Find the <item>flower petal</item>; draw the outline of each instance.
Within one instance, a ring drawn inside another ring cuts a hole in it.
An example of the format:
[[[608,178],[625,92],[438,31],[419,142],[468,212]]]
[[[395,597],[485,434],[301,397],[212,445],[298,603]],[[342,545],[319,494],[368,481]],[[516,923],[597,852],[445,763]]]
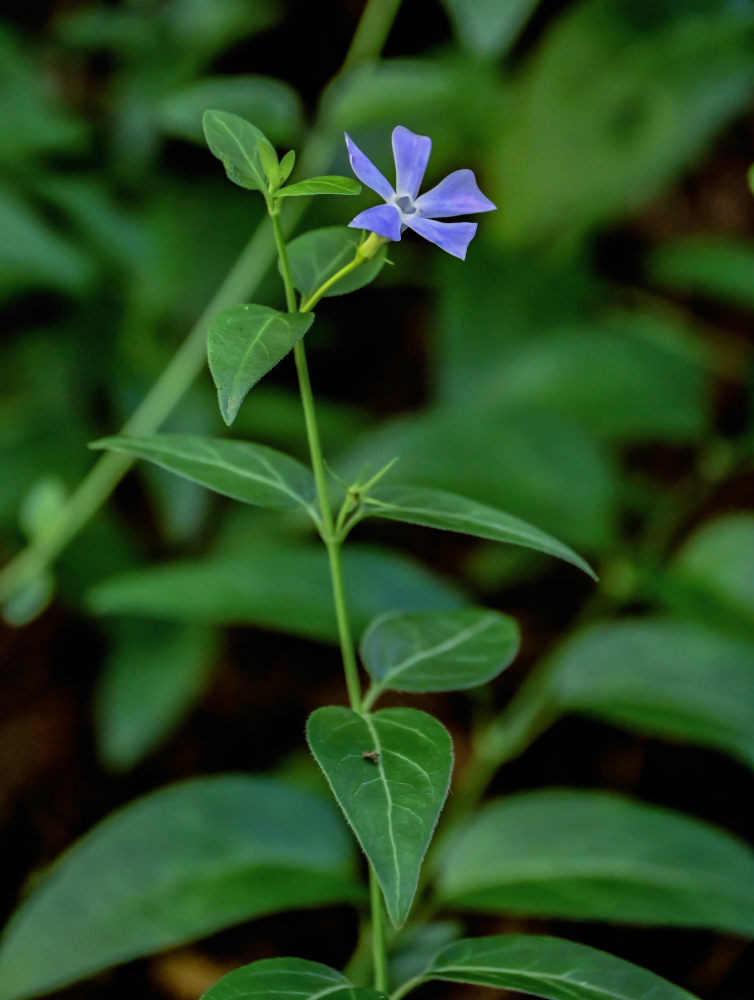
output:
[[[417,195],[426,169],[433,141],[428,137],[416,134],[402,126],[396,126],[392,133],[392,145],[396,169],[396,191],[399,197],[403,195],[409,195],[414,200]]]
[[[465,222],[455,223],[447,223],[439,222],[429,219],[414,216],[404,219],[405,224],[414,231],[450,254],[461,259],[465,259],[467,248],[477,229],[477,224]]]
[[[371,161],[356,145],[347,133],[344,133],[350,162],[353,171],[359,180],[382,197],[387,202],[395,193],[392,187],[385,177]]]
[[[469,169],[461,169],[451,173],[430,190],[415,201],[417,210],[423,218],[443,218],[493,210],[497,207],[482,194],[477,185],[474,173]]]
[[[347,226],[354,228],[365,229],[391,240],[397,241],[401,240],[401,212],[393,205],[380,205],[368,209],[357,215]]]

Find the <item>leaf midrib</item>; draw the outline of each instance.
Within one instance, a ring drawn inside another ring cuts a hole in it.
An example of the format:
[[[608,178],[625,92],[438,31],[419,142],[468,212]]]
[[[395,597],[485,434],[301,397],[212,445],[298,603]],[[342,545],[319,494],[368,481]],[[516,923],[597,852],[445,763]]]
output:
[[[375,686],[382,689],[412,666],[424,660],[451,650],[468,639],[487,630],[495,624],[497,620],[492,616],[486,616],[484,619],[432,647],[421,650],[408,657],[390,669],[378,682]]]

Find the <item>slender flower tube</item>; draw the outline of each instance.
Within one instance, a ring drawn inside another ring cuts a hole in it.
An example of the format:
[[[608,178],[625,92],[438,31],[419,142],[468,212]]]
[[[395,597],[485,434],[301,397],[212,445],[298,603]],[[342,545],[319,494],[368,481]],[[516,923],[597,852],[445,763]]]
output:
[[[395,189],[371,161],[356,145],[346,132],[345,138],[352,169],[360,181],[383,198],[386,203],[363,211],[349,223],[350,227],[368,230],[389,240],[398,241],[405,229],[409,228],[455,257],[465,259],[467,248],[477,229],[477,224],[468,222],[441,222],[436,220],[450,217],[494,210],[496,206],[480,192],[472,169],[461,169],[451,173],[426,193],[418,195],[431,151],[431,138],[416,134],[401,125],[392,131],[392,143],[396,173]]]

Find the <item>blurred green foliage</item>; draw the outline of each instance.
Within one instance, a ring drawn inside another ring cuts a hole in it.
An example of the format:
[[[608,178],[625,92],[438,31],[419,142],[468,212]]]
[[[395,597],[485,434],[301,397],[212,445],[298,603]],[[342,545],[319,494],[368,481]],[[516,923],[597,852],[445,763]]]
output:
[[[348,172],[339,134],[345,127],[371,156],[396,122],[433,137],[433,172],[471,165],[496,205],[463,265],[405,237],[359,305],[325,302],[309,336],[326,452],[337,475],[348,478],[400,456],[401,480],[465,494],[525,518],[574,546],[601,567],[602,588],[578,613],[578,630],[532,671],[530,686],[554,718],[572,711],[671,739],[710,745],[751,764],[750,694],[754,667],[754,531],[750,514],[754,397],[750,311],[754,306],[754,218],[745,176],[753,150],[726,147],[732,167],[716,200],[703,182],[726,131],[749,107],[753,82],[754,5],[746,0],[582,0],[558,5],[447,0],[399,15],[400,41],[380,62],[355,67],[323,88],[314,139],[336,173]],[[0,529],[3,560],[54,522],[55,512],[93,462],[86,442],[116,431],[152,384],[261,218],[256,202],[228,183],[201,143],[201,113],[212,106],[250,118],[284,151],[312,132],[316,95],[286,63],[281,38],[305,61],[315,40],[296,36],[293,7],[269,0],[145,0],[117,5],[83,2],[57,8],[36,38],[9,22],[0,28],[0,297],[5,335],[0,343]],[[335,640],[324,557],[311,546],[302,521],[241,511],[157,470],[139,465],[127,498],[86,526],[54,569],[6,610],[16,624],[33,619],[57,591],[62,604],[101,618],[107,648],[96,702],[101,763],[118,771],[139,763],[183,722],[206,690],[220,625],[240,623],[327,642]],[[357,629],[390,608],[456,607],[475,594],[501,606],[550,568],[536,556],[480,545],[453,552],[462,579],[450,585],[426,544],[413,558],[361,543],[345,553]],[[305,440],[292,378],[278,369],[245,400],[232,434],[304,456]],[[169,419],[169,430],[218,436],[225,431],[206,370]],[[368,194],[311,208],[308,225],[341,225],[370,202]],[[280,303],[276,275],[269,275],[258,301]],[[553,912],[544,904],[516,900],[516,912]],[[413,535],[377,534],[397,546]],[[416,24],[432,21],[429,44]]]

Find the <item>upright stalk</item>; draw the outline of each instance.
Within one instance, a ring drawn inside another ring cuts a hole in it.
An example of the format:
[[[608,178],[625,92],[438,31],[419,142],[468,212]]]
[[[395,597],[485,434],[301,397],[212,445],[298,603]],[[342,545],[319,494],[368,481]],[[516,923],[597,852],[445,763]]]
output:
[[[354,644],[348,619],[340,550],[342,542],[336,532],[328,495],[326,474],[303,341],[299,341],[294,348],[294,353],[312,467],[317,487],[322,537],[327,549],[341,654],[350,705],[353,711],[361,713],[363,704]],[[375,990],[387,991],[387,960],[381,892],[373,868],[369,865],[372,950]],[[296,311],[296,300],[288,256],[277,206],[270,205],[270,215],[278,253],[288,312]]]
[[[370,899],[372,918],[372,942],[374,961],[374,989],[387,994],[388,988],[387,953],[385,940],[384,915],[380,888],[374,871],[370,865],[369,873],[370,885]]]
[[[327,548],[338,631],[349,702],[353,711],[362,712],[362,699],[354,645],[348,620],[340,554],[340,542],[334,531],[334,521],[329,501],[327,479],[303,341],[299,341],[294,348],[294,354],[311,461],[317,489],[322,538]],[[277,206],[272,206],[270,213],[285,291],[286,304],[289,312],[297,312],[295,294],[285,242]]]

